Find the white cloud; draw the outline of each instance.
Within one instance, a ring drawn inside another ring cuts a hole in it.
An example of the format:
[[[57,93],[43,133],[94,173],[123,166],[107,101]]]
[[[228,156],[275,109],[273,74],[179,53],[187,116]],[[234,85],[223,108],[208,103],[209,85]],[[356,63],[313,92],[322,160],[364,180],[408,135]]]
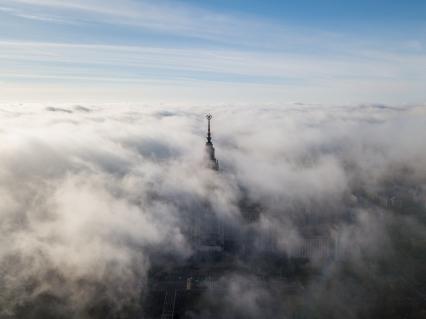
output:
[[[128,25],[157,32],[213,40],[228,43],[240,43],[251,44],[254,38],[264,44],[272,43],[268,39],[272,33],[276,34],[272,38],[291,39],[298,42],[300,34],[296,37],[293,33],[277,25],[248,16],[240,16],[230,15],[172,2],[162,1],[133,1],[129,0],[119,1],[105,1],[93,0],[85,1],[79,0],[70,2],[50,0],[35,1],[31,0],[7,0],[6,4],[11,8],[10,13],[31,16],[42,7],[46,16],[54,20],[63,20],[75,23],[98,23],[116,25]],[[305,34],[311,41],[316,38]],[[331,35],[323,32],[322,36]]]
[[[294,100],[309,102],[317,101],[326,102],[355,102],[376,101],[394,103],[399,103],[425,100],[420,88],[425,74],[418,65],[426,64],[425,57],[418,54],[391,54],[383,52],[361,52],[359,57],[298,55],[280,53],[194,48],[181,49],[162,47],[84,44],[21,42],[1,41],[0,45],[3,68],[2,78],[10,82],[17,81],[40,79],[52,84],[54,79],[60,80],[65,89],[75,90],[76,84],[62,82],[85,81],[93,91],[100,91],[102,81],[119,84],[111,90],[121,91],[119,83],[140,83],[148,93],[146,98],[160,100],[164,91],[171,90],[171,96],[179,100],[189,91],[186,101],[197,100],[197,86],[200,97],[205,92],[204,102],[230,102],[236,101],[247,102],[254,99],[244,97],[253,93],[255,101],[264,102],[274,102]],[[118,96],[143,99],[135,89],[130,95],[123,92]],[[214,92],[218,87],[223,100],[217,101]],[[9,96],[6,86],[2,95]],[[227,101],[228,90],[231,94]],[[24,83],[21,87],[26,92]]]
[[[368,253],[371,259],[378,250],[385,254],[394,249],[387,225],[393,222],[394,212],[377,208],[374,198],[381,197],[389,182],[396,181],[409,193],[415,189],[419,200],[425,201],[426,154],[420,140],[412,137],[424,135],[425,107],[389,107],[385,105],[334,107],[295,104],[272,107],[256,107],[252,105],[217,107],[197,106],[175,107],[116,105],[75,105],[68,104],[2,105],[0,111],[2,126],[0,133],[0,240],[0,264],[4,275],[0,280],[3,290],[0,296],[0,314],[13,313],[18,303],[42,308],[43,296],[50,293],[63,302],[63,312],[80,317],[100,299],[108,301],[116,312],[144,289],[146,272],[158,255],[167,253],[184,258],[191,255],[191,245],[186,232],[189,217],[200,212],[206,202],[211,203],[214,214],[232,223],[242,233],[249,228],[253,245],[252,253],[257,254],[264,237],[274,240],[282,251],[288,251],[300,244],[300,233],[293,217],[308,211],[323,219],[334,215],[333,223],[342,224],[344,257],[363,267],[362,254]],[[222,170],[219,174],[206,170],[201,163],[204,143],[204,114],[208,111],[214,112],[213,137]],[[248,287],[244,298],[258,297],[273,306],[277,306],[274,289],[258,282],[250,276],[237,275],[241,280],[236,279],[225,293],[231,295],[241,287]],[[252,227],[241,222],[239,202],[243,197],[261,207],[261,218]],[[355,222],[346,226],[344,217],[348,210],[360,211]],[[34,282],[33,290],[27,291],[22,286],[27,282]],[[237,303],[233,304],[235,313],[245,312]],[[256,315],[259,305],[254,305],[249,313]],[[364,202],[355,198],[366,192]],[[338,274],[331,272],[327,276],[332,279]],[[423,224],[415,223],[421,230]]]
[[[420,103],[426,100],[421,84],[425,81],[424,75],[425,55],[418,45],[411,49],[409,44],[349,36],[342,33],[293,27],[264,20],[260,17],[222,13],[172,2],[132,1],[101,1],[7,0],[0,10],[5,14],[60,23],[82,25],[64,26],[37,25],[34,32],[24,31],[32,25],[22,24],[22,35],[13,25],[21,25],[20,21],[6,19],[2,28],[15,30],[11,38],[5,38],[0,42],[1,80],[8,85],[2,87],[2,99],[11,101],[23,96],[38,100],[47,97],[46,91],[68,91],[71,96],[80,88],[94,92],[110,91],[103,83],[129,83],[137,87],[128,90],[119,87],[113,88],[106,99],[115,100],[126,98],[142,101],[160,101],[165,96],[164,91],[169,91],[168,96],[180,101],[225,103],[257,101],[266,103],[298,100],[303,102],[348,103],[380,102],[387,103]],[[117,26],[122,33],[123,24],[131,37],[123,39],[115,34]],[[103,28],[105,37],[99,40],[98,28]],[[15,83],[21,83],[22,92],[16,92]],[[87,93],[86,98],[96,99],[95,93]],[[143,95],[138,92],[138,86],[143,86]],[[76,39],[84,39],[85,43],[75,43]],[[409,43],[420,43],[414,37]],[[41,37],[46,42],[37,42]],[[224,97],[218,102],[217,96]]]

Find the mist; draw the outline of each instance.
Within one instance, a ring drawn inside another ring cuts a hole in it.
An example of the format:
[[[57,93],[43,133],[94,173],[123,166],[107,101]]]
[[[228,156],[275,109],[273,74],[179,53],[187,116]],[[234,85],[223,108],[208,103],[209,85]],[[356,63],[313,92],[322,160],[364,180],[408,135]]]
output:
[[[229,228],[245,247],[237,251],[231,270],[222,274],[212,287],[205,290],[196,309],[185,315],[195,318],[290,318],[294,307],[300,307],[305,318],[423,318],[426,314],[426,150],[423,139],[426,134],[426,109],[424,105],[396,106],[379,105],[327,106],[295,103],[278,106],[233,106],[59,105],[1,105],[0,111],[0,318],[139,318],[145,307],[142,296],[147,289],[149,273],[154,264],[183,263],[195,254],[189,234],[190,221],[203,211],[211,214]],[[294,283],[289,276],[281,280],[258,277],[258,269],[269,267],[266,255],[296,256],[304,244],[306,219],[333,233],[334,241],[331,262],[314,253],[309,265],[292,271],[302,274],[302,283]],[[220,169],[214,172],[203,164],[207,112],[213,113],[212,134]],[[286,292],[298,290],[297,298]],[[256,214],[247,220],[247,212]]]

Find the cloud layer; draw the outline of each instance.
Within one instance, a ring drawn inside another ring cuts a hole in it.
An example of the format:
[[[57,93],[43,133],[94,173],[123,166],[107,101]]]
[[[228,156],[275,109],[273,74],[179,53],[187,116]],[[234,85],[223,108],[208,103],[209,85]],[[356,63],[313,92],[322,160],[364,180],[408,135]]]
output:
[[[217,217],[236,230],[249,246],[250,255],[238,258],[254,260],[271,246],[277,254],[290,255],[302,247],[305,226],[302,221],[308,215],[324,227],[334,229],[339,242],[332,265],[315,264],[320,275],[305,281],[303,294],[308,318],[361,318],[408,313],[415,319],[424,312],[425,277],[422,267],[425,247],[426,155],[421,137],[425,135],[425,109],[421,105],[402,108],[377,105],[334,107],[295,104],[278,107],[180,107],[64,105],[3,105],[0,109],[2,126],[0,132],[0,271],[0,318],[88,318],[122,316],[141,311],[140,296],[146,286],[146,277],[151,265],[165,256],[178,260],[189,259],[194,251],[188,235],[188,221],[208,206]],[[226,291],[218,296],[216,290],[208,290],[203,297],[204,306],[192,316],[216,318],[259,317],[260,313],[281,313],[283,318],[298,301],[289,301],[284,292],[292,289],[291,283],[260,280],[253,271],[228,273],[218,280]],[[204,115],[209,110],[214,113],[213,137],[222,170],[217,174],[205,168],[203,162],[205,126]],[[256,206],[260,216],[252,223],[244,222],[246,206]],[[408,301],[393,302],[404,295],[410,296]]]

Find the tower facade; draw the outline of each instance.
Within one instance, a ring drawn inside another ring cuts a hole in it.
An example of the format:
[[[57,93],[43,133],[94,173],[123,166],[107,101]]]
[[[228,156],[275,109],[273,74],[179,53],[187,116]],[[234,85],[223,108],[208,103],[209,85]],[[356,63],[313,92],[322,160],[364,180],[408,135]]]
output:
[[[211,131],[211,124],[212,114],[207,114],[206,117],[208,121],[208,130],[207,134],[206,151],[207,163],[208,167],[209,167],[215,170],[219,170],[219,165],[218,161],[215,157],[215,150],[212,142]]]

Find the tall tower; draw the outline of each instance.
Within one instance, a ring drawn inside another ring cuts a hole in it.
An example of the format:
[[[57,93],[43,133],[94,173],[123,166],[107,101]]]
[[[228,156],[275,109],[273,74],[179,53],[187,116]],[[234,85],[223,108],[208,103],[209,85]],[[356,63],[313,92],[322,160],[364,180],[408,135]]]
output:
[[[218,161],[215,157],[215,150],[213,146],[210,128],[210,122],[212,118],[212,114],[207,114],[206,117],[208,121],[208,129],[206,147],[206,151],[207,163],[208,167],[209,167],[215,170],[219,170],[219,165]]]

